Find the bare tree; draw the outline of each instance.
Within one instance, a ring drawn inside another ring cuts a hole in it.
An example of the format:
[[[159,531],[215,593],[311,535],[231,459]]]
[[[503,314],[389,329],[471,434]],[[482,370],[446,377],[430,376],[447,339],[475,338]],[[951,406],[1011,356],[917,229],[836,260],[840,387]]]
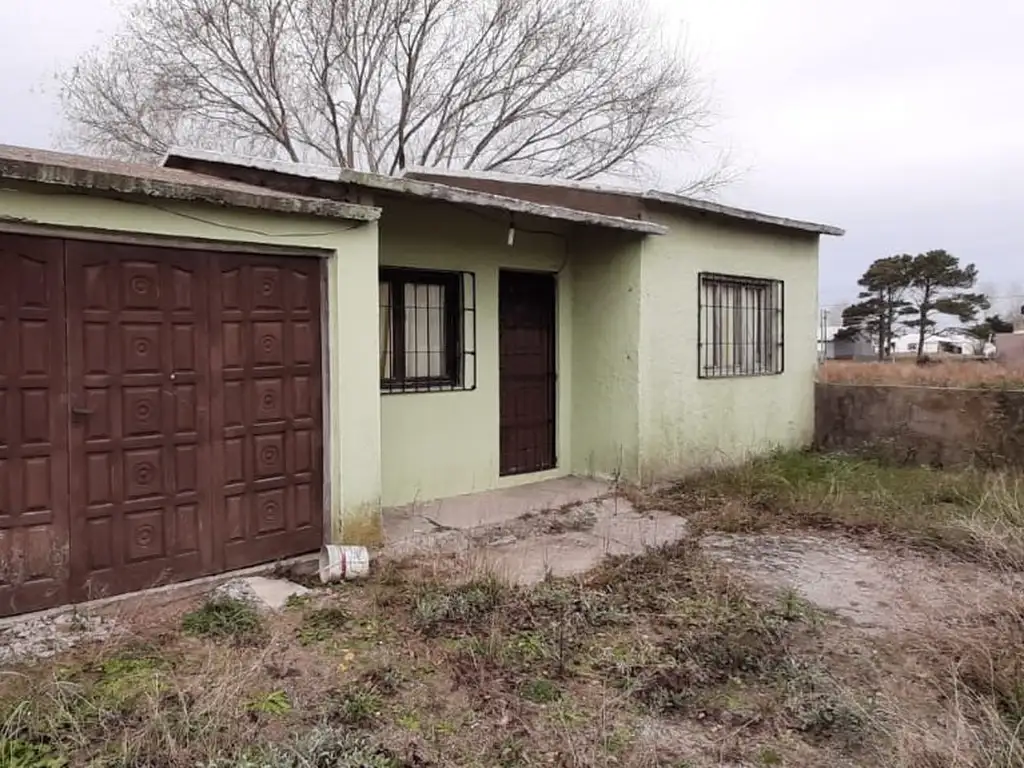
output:
[[[153,156],[180,144],[389,173],[411,165],[469,168],[585,179],[603,174],[634,175],[653,154],[685,152],[710,124],[707,93],[683,53],[660,40],[641,0],[201,0],[136,0],[110,45],[87,54],[63,78],[63,105],[76,142],[114,156]],[[707,173],[708,185],[721,183],[721,169]]]

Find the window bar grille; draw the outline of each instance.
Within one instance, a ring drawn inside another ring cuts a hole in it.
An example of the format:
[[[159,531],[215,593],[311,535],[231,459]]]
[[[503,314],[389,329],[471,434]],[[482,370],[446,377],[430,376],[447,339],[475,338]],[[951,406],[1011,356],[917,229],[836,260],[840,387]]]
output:
[[[780,374],[784,369],[784,285],[782,281],[707,273],[700,273],[698,283],[698,376],[703,379]]]
[[[475,273],[462,273],[462,295],[461,299],[462,315],[462,333],[459,340],[458,358],[460,367],[460,379],[463,384],[463,388],[468,390],[475,389],[477,372],[476,337],[477,326],[476,299],[476,288]]]
[[[381,390],[386,393],[419,393],[476,389],[476,297],[475,276],[471,273],[447,272],[383,267],[380,271],[380,370]]]

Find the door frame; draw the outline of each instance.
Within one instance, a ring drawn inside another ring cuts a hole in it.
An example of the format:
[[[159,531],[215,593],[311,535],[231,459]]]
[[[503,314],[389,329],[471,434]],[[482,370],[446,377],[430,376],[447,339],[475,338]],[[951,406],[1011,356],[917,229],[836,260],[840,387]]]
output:
[[[120,230],[86,227],[76,224],[11,221],[0,221],[0,234],[175,249],[202,252],[222,252],[281,257],[296,257],[315,258],[321,260],[319,309],[321,401],[322,533],[324,544],[332,540],[336,522],[330,511],[342,502],[342,492],[332,481],[332,471],[341,448],[334,443],[342,436],[336,435],[333,393],[335,385],[332,374],[336,362],[331,351],[343,342],[332,333],[330,308],[332,276],[341,253],[326,247],[284,245],[246,240],[227,240],[124,229]],[[66,438],[65,443],[69,449],[71,426],[68,359],[67,354],[70,338],[64,338],[65,372],[62,381]],[[65,565],[68,578],[59,601],[53,605],[74,603],[70,581],[70,557]],[[70,498],[66,530],[68,547],[74,523],[70,518]],[[60,267],[63,277],[66,269],[66,257]],[[65,289],[65,315],[67,311],[67,298]]]
[[[561,336],[559,332],[561,303],[560,302],[560,275],[558,271],[509,267],[499,267],[498,272],[498,305],[497,310],[498,340],[498,437],[499,441],[498,472],[499,479],[506,480],[553,472],[560,468],[559,444],[560,436],[560,373],[559,368]],[[550,382],[551,414],[550,446],[552,459],[551,465],[543,468],[512,472],[502,471],[501,442],[501,287],[502,278],[504,274],[526,275],[549,279],[551,287],[551,341],[549,359],[551,373]]]

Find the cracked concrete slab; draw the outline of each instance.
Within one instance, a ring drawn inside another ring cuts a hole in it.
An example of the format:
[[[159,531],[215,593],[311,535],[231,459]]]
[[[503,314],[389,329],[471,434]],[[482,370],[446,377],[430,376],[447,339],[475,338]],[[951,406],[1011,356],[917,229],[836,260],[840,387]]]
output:
[[[465,530],[508,522],[527,515],[557,509],[595,499],[613,493],[612,483],[577,477],[565,477],[549,481],[408,505],[385,510],[383,515],[385,540],[389,543],[396,543],[411,537],[454,530]]]
[[[534,583],[548,576],[561,577],[585,572],[609,555],[632,554],[679,540],[689,533],[684,519],[663,511],[638,512],[628,500],[616,494],[610,484],[576,478],[563,479],[447,500],[434,504],[385,512],[385,530],[391,534],[384,554],[396,557],[437,554],[457,555],[472,560],[474,568],[481,568],[518,583]]]

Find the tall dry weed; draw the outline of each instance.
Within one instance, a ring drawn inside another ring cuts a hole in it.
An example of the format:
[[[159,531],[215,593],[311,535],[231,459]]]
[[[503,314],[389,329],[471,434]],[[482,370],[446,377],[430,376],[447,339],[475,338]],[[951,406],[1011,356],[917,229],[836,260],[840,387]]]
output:
[[[923,386],[978,388],[1024,389],[1024,366],[1011,366],[992,361],[964,360],[943,360],[919,366],[913,361],[861,362],[847,361],[827,361],[818,368],[818,378],[821,382],[847,384]]]

